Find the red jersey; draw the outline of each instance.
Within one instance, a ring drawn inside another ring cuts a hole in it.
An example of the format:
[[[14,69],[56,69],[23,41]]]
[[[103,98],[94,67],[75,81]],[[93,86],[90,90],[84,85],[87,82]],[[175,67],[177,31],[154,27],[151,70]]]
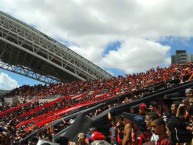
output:
[[[93,141],[98,140],[105,140],[106,139],[104,135],[101,133],[97,131],[94,131],[91,136],[91,138]]]
[[[150,141],[152,134],[149,132],[146,131],[142,132],[137,134],[139,135],[135,134],[133,135],[132,138],[131,145],[141,145],[146,142]]]
[[[170,145],[170,141],[168,140],[167,136],[166,136],[162,138],[157,141],[157,145]]]
[[[120,136],[123,136],[123,132],[122,134],[121,132],[117,134],[117,141],[119,145],[122,145],[122,139],[124,139]]]

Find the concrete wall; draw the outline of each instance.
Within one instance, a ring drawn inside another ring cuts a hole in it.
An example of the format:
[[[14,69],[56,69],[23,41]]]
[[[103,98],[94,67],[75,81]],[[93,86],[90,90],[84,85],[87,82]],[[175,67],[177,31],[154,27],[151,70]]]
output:
[[[50,102],[56,100],[56,98],[54,99],[39,99],[39,103],[43,102],[41,103],[43,103],[47,101],[48,102]]]
[[[17,102],[23,103],[23,98],[22,98],[18,96],[14,96],[16,97],[4,98],[4,100],[5,102],[11,105],[15,104],[13,103],[19,103]],[[54,101],[55,100],[59,98],[51,98],[49,99],[39,99],[39,103],[43,102],[41,103],[43,103],[47,101],[48,102]],[[27,100],[27,102],[34,100],[34,99],[30,100]]]
[[[19,99],[19,97],[17,96],[9,98],[4,98],[4,101],[9,104],[12,105],[15,103],[18,103]]]

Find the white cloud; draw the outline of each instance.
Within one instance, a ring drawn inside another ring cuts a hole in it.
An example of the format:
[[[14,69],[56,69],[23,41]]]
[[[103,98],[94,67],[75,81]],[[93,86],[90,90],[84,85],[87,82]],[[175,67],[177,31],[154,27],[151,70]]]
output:
[[[165,64],[165,65],[169,64],[170,59],[166,55],[170,48],[170,47],[159,44],[159,40],[169,36],[185,38],[193,37],[193,19],[192,15],[193,11],[193,0],[188,0],[184,1],[180,0],[142,0],[123,0],[119,1],[115,0],[64,0],[41,0],[0,0],[1,5],[0,9],[14,16],[31,25],[35,25],[41,31],[54,38],[60,38],[66,41],[72,42],[74,45],[68,46],[73,50],[80,54],[87,59],[104,68],[118,68],[126,72],[136,72],[155,66]],[[117,41],[122,42],[121,47],[116,51],[111,51],[103,58],[103,54],[108,44]]]
[[[17,81],[13,79],[6,74],[4,73],[0,73],[0,89],[5,90],[10,90],[15,88],[19,86],[18,85]]]
[[[161,45],[158,43],[148,40],[133,38],[129,38],[123,43],[119,49],[110,51],[103,59],[104,64],[106,67],[113,68],[111,67],[116,68],[121,70],[125,70],[125,73],[129,73],[138,72],[144,71],[153,67],[159,66],[161,64],[167,65],[171,64],[168,61],[167,53],[170,49],[170,47]]]

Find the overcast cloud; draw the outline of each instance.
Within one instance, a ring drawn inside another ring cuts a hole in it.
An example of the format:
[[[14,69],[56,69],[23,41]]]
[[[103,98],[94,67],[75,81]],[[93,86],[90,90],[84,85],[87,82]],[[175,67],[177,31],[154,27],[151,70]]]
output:
[[[112,68],[119,69],[127,73],[143,71],[149,68],[163,65],[168,66],[170,63],[170,59],[167,54],[171,50],[170,46],[164,46],[158,41],[169,36],[174,37],[189,38],[193,36],[193,19],[192,15],[193,11],[193,0],[187,0],[186,1],[180,0],[114,0],[56,0],[0,0],[0,9],[25,22],[36,27],[38,29],[53,38],[58,38],[63,41],[68,41],[70,45],[68,47],[75,51],[96,64],[107,70]],[[106,51],[107,47],[109,43],[117,42],[121,42],[121,46],[115,50]],[[107,52],[105,56],[103,52]]]

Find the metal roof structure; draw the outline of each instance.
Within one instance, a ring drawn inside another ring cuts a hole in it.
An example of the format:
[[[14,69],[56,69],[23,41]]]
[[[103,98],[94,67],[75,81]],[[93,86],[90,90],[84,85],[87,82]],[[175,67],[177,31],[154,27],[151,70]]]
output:
[[[113,76],[94,64],[70,49],[53,39],[49,37],[43,33],[28,25],[16,19],[5,13],[0,11],[0,68],[34,79],[43,82],[47,83],[64,82],[68,82],[82,80],[107,79],[113,78]]]

